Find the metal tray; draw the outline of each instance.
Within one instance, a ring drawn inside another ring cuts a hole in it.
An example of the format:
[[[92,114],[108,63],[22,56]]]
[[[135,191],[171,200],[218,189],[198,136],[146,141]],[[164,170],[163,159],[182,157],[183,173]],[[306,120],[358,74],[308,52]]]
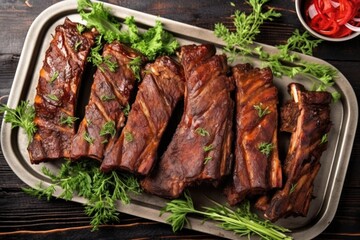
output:
[[[356,97],[351,86],[345,77],[339,72],[334,89],[342,94],[342,100],[333,104],[331,117],[333,126],[330,132],[328,149],[324,152],[321,159],[322,167],[315,181],[314,193],[316,197],[311,203],[310,209],[307,217],[288,218],[280,220],[278,224],[290,228],[295,239],[311,239],[321,233],[330,223],[335,215],[343,185],[353,143],[358,120],[358,107]],[[83,22],[77,12],[77,1],[63,1],[53,5],[41,13],[32,24],[27,35],[17,69],[8,102],[9,107],[16,107],[23,100],[33,101],[42,63],[56,26],[63,23],[65,16],[74,21]],[[42,174],[41,169],[42,165],[30,165],[28,157],[26,136],[22,130],[12,129],[10,125],[3,122],[1,130],[1,143],[4,155],[9,165],[18,177],[31,187],[36,187],[41,180],[45,186],[50,185],[50,180]],[[175,35],[182,44],[211,42],[216,44],[220,53],[224,43],[213,35],[212,31],[177,22],[110,4],[104,4],[112,9],[113,14],[121,20],[128,16],[134,16],[139,26],[145,28],[154,25],[155,20],[159,20],[164,24],[164,28]],[[167,215],[159,216],[159,211],[166,205],[166,200],[146,194],[142,194],[138,196],[133,196],[131,204],[127,205],[117,204],[117,209],[122,212],[161,222],[165,222]],[[232,233],[218,228],[214,222],[208,221],[204,223],[202,219],[190,218],[191,226],[186,227],[199,231],[231,239],[242,239]],[[288,84],[292,81],[297,81],[309,87],[314,83],[310,80],[297,78],[291,79],[284,77],[274,79],[275,84],[279,89],[281,99],[285,100],[288,96],[286,89]],[[194,196],[194,202],[199,205],[204,204],[205,195],[225,201],[217,189],[212,193],[207,190],[207,194],[199,192]],[[256,66],[261,66],[261,61],[255,58],[248,57],[244,59],[237,59],[237,62],[249,61]],[[299,54],[303,59],[312,62],[330,65],[319,59]],[[61,161],[54,163],[44,163],[47,167],[56,171],[59,167]],[[262,45],[268,52],[277,52],[275,47]],[[85,204],[86,200],[80,197],[75,197],[73,201]],[[58,197],[61,192],[59,187],[54,195]]]

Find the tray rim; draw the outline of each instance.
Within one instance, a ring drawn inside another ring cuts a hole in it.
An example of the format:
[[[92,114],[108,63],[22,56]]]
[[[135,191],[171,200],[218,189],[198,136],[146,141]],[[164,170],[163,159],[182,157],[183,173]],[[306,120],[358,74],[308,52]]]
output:
[[[298,231],[294,231],[291,235],[295,238],[310,239],[320,234],[330,224],[336,213],[345,179],[347,169],[355,136],[358,119],[358,104],[354,90],[343,74],[333,66],[324,60],[317,58],[300,54],[303,59],[331,66],[338,71],[338,77],[335,82],[336,86],[341,90],[343,96],[342,101],[344,109],[349,109],[344,114],[340,139],[342,139],[337,156],[340,160],[336,162],[337,164],[331,168],[329,185],[330,192],[325,192],[330,196],[326,204],[325,212],[310,228]],[[153,26],[155,20],[159,20],[164,24],[164,28],[169,31],[203,41],[211,42],[220,46],[224,45],[223,41],[215,37],[212,31],[187,24],[141,12],[127,8],[107,3],[102,3],[107,7],[114,9],[114,15],[134,16],[137,22],[149,26]],[[23,45],[31,49],[35,49],[37,42],[33,41],[40,33],[42,29],[38,26],[43,26],[56,16],[76,12],[77,4],[76,0],[69,0],[56,3],[46,9],[34,20],[29,29]],[[13,159],[16,159],[16,153],[12,151],[11,131],[15,131],[7,124],[3,120],[1,130],[1,144],[4,156],[8,164],[13,171],[23,182],[32,187],[36,187],[34,183],[38,183],[40,179],[26,171],[27,175],[19,169],[18,163]],[[21,95],[17,94],[16,86],[22,86],[26,81],[26,76],[27,72],[22,69],[29,69],[33,61],[30,54],[24,54],[22,53],[20,57],[7,103],[9,107],[16,107],[19,103],[21,99]],[[118,211],[161,222],[165,222],[165,217],[159,217],[159,209],[151,209],[131,202],[128,206],[118,205]],[[224,237],[233,238],[234,234],[229,232],[225,232],[216,228],[212,228],[213,224],[210,221],[203,224],[202,220],[191,218],[192,226],[200,227],[195,229],[191,229]],[[72,201],[81,203],[85,203],[85,199],[76,196]],[[274,47],[264,44],[256,43],[266,49],[274,49]],[[153,213],[149,216],[143,216],[146,211]],[[59,188],[54,196],[59,196]],[[205,40],[203,36],[209,37]],[[191,33],[187,30],[193,30]],[[238,239],[242,238],[234,236]]]

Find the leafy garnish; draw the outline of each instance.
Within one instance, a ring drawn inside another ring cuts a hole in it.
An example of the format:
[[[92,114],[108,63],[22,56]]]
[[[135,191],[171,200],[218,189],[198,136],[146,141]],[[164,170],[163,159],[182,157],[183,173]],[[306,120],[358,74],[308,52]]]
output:
[[[89,144],[93,144],[95,140],[93,137],[92,138],[88,132],[85,132],[83,135],[83,139],[89,143]]]
[[[60,119],[60,124],[62,125],[66,125],[70,127],[72,127],[74,123],[78,118],[73,116],[62,115]]]
[[[129,62],[129,65],[132,70],[134,74],[136,79],[139,81],[141,80],[140,76],[140,72],[142,63],[142,60],[140,56],[139,56],[135,58]]]
[[[172,55],[179,46],[179,42],[169,33],[164,30],[161,22],[156,20],[155,26],[142,33],[140,33],[135,23],[134,17],[127,17],[123,23],[127,26],[127,30],[122,31],[120,23],[111,15],[110,9],[104,7],[103,3],[92,2],[89,0],[78,0],[78,11],[81,16],[87,23],[87,27],[95,27],[99,33],[103,36],[104,40],[110,43],[116,40],[125,43],[130,44],[132,48],[136,49],[143,54],[150,60],[154,60],[157,56],[165,54]]]
[[[235,54],[237,50],[242,54],[248,55],[254,52],[250,46],[254,43],[255,38],[260,32],[260,26],[266,21],[272,20],[277,17],[281,17],[281,14],[271,9],[265,12],[262,11],[263,5],[270,0],[249,0],[248,2],[252,7],[253,11],[249,14],[236,10],[234,16],[234,25],[236,29],[236,32],[231,32],[224,24],[220,23],[215,24],[214,32],[215,36],[219,37],[225,41],[227,45],[225,49],[229,52]]]
[[[106,64],[106,65],[111,72],[116,72],[116,71],[118,67],[118,64],[115,59],[114,61],[110,55],[106,55],[108,56],[104,56],[103,59],[103,63]]]
[[[208,152],[214,149],[214,146],[211,144],[203,147],[204,152]]]
[[[77,53],[82,43],[82,41],[80,40],[76,42],[74,46],[74,49]]]
[[[104,3],[94,3],[89,0],[78,0],[78,5],[77,9],[83,20],[87,21],[87,27],[90,28],[95,27],[100,34],[103,35],[104,39],[108,42],[113,42],[114,40],[118,40],[122,42],[128,42],[128,37],[126,33],[120,30],[121,26],[119,22],[112,16],[109,8],[104,7]],[[86,11],[88,9],[91,11]]]
[[[54,94],[48,94],[45,96],[51,100],[55,101],[59,101],[59,98]]]
[[[53,83],[58,77],[59,76],[59,72],[57,71],[55,71],[52,75],[50,79],[49,78],[49,83]]]
[[[156,20],[155,26],[149,29],[145,33],[141,35],[141,40],[136,42],[131,43],[132,48],[136,49],[142,53],[150,60],[155,60],[156,56],[165,54],[169,55],[173,54],[180,45],[178,41],[169,33],[164,30],[161,22]]]
[[[116,133],[115,122],[113,121],[109,121],[105,123],[102,127],[100,131],[100,136],[104,136],[108,134],[112,137],[114,137]]]
[[[52,185],[46,188],[44,188],[42,182],[41,182],[35,187],[37,188],[22,188],[23,191],[29,195],[36,197],[39,199],[43,198],[44,196],[49,202],[55,191],[56,190],[54,185]],[[40,191],[38,190],[41,189]]]
[[[257,215],[251,212],[250,208],[250,204],[247,200],[239,206],[235,211],[219,203],[212,201],[214,205],[213,207],[202,207],[203,210],[195,209],[193,202],[189,194],[185,193],[184,196],[185,199],[176,199],[168,202],[161,212],[161,215],[167,212],[171,214],[166,220],[171,225],[174,232],[181,230],[186,224],[189,225],[187,217],[188,214],[195,214],[204,217],[205,220],[213,220],[219,223],[219,227],[225,230],[232,231],[240,236],[247,236],[249,240],[252,235],[256,235],[264,239],[293,239],[284,233],[290,232],[290,230],[274,224],[269,221],[260,219]]]
[[[290,190],[289,194],[292,194],[296,189],[297,184],[292,184]]]
[[[104,95],[100,96],[101,101],[105,101],[103,102],[108,101],[115,99],[115,96],[113,95]]]
[[[263,5],[270,0],[250,0],[249,3],[254,11],[247,15],[244,12],[236,11],[233,17],[233,23],[235,27],[235,32],[230,31],[224,24],[220,23],[215,24],[214,34],[225,42],[226,46],[224,50],[230,54],[229,60],[232,60],[239,55],[243,56],[252,55],[259,57],[263,64],[271,68],[275,76],[280,77],[284,75],[292,78],[300,74],[316,81],[318,83],[314,85],[314,90],[322,91],[333,85],[337,70],[328,65],[314,63],[303,60],[299,55],[293,52],[294,51],[309,55],[313,55],[313,50],[322,40],[311,39],[308,32],[301,33],[296,29],[293,34],[288,40],[286,44],[277,46],[280,52],[273,54],[268,53],[260,46],[254,46],[253,44],[256,37],[260,32],[260,26],[266,21],[270,21],[281,15],[272,9],[263,12]],[[339,99],[339,93],[333,95]]]
[[[131,132],[126,132],[124,133],[124,137],[126,141],[127,142],[132,142],[134,139],[134,137]]]
[[[123,111],[124,115],[127,116],[129,115],[130,109],[130,105],[128,102],[127,104],[122,111]]]
[[[321,139],[320,144],[323,144],[328,142],[328,134],[324,134]]]
[[[210,135],[208,131],[205,129],[200,127],[196,129],[195,132],[199,135],[205,137],[205,136],[209,136]]]
[[[29,141],[30,143],[37,129],[35,123],[34,124],[35,113],[35,109],[33,105],[30,105],[28,101],[21,101],[19,105],[15,108],[13,109],[3,104],[0,105],[0,113],[5,113],[4,117],[4,121],[7,123],[11,123],[12,127],[12,128],[19,127],[25,130]]]
[[[77,24],[77,26],[76,27],[80,35],[81,34],[82,34],[86,28],[83,24]]]
[[[203,162],[205,166],[210,160],[211,162],[212,158],[211,156],[208,156],[204,158],[204,162]]]
[[[258,113],[259,118],[261,118],[266,115],[270,113],[271,113],[271,112],[268,107],[266,107],[264,108],[262,103],[260,103],[258,104],[253,106],[254,108]]]
[[[91,223],[94,230],[98,229],[99,225],[120,220],[119,219],[115,204],[118,199],[124,204],[130,203],[129,192],[136,193],[140,193],[141,189],[137,180],[133,175],[125,173],[118,173],[114,171],[110,173],[104,173],[100,171],[98,162],[92,161],[84,161],[73,163],[70,160],[61,165],[59,172],[55,174],[45,167],[42,168],[42,172],[51,179],[52,184],[46,188],[41,183],[34,189],[28,188],[22,189],[29,194],[38,197],[46,197],[49,201],[55,191],[55,186],[61,186],[62,191],[59,197],[69,200],[71,200],[75,195],[84,197],[87,201],[85,208],[85,213],[92,218]]]
[[[90,53],[87,59],[88,62],[90,62],[103,72],[105,71],[104,66],[106,66],[111,72],[115,72],[116,71],[118,67],[118,63],[114,60],[111,59],[113,58],[109,55],[103,57],[100,53],[103,47],[102,39],[102,35],[101,35],[96,38],[95,46],[92,49],[91,47]]]
[[[260,143],[258,148],[260,152],[267,156],[269,156],[272,151],[274,147],[272,143],[269,143],[264,142]]]

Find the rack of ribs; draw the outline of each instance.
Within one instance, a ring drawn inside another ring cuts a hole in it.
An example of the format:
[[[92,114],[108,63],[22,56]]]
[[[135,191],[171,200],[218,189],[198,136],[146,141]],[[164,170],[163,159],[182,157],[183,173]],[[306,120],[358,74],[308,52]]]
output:
[[[101,165],[101,170],[106,172],[115,169],[122,169],[131,172],[143,175],[147,175],[153,167],[156,159],[159,143],[177,104],[183,98],[184,92],[184,85],[185,81],[184,76],[183,69],[179,64],[169,57],[164,56],[156,59],[155,63],[147,64],[143,73],[145,75],[139,88],[135,101],[132,105],[126,124],[120,136],[113,145],[107,149],[104,160]]]
[[[234,102],[229,95],[234,88],[232,79],[226,76],[228,69],[227,60],[225,55],[215,55],[216,50],[213,44],[204,44],[202,45],[189,45],[181,47],[179,56],[184,69],[185,77],[184,112],[182,118],[170,143],[160,160],[159,163],[149,175],[142,180],[141,184],[145,191],[157,195],[168,198],[177,198],[183,191],[185,187],[202,182],[209,182],[214,184],[218,184],[224,176],[230,174],[232,156],[231,152],[232,136],[232,123]]]
[[[74,117],[78,94],[78,90],[87,60],[90,49],[94,43],[96,32],[92,30],[81,33],[77,30],[78,23],[75,23],[66,18],[63,24],[56,27],[54,36],[46,52],[45,57],[38,82],[36,95],[34,100],[35,114],[35,122],[37,129],[32,141],[28,146],[28,150],[31,162],[36,164],[45,161],[61,158],[70,158],[71,141],[75,133],[75,128],[74,123],[70,123],[64,124],[64,119]]]
[[[83,157],[88,157],[102,161],[107,146],[111,144],[119,133],[120,129],[124,126],[125,119],[124,110],[129,104],[129,100],[135,87],[136,77],[130,65],[135,58],[140,57],[142,61],[146,61],[144,57],[132,49],[116,41],[109,44],[105,44],[103,49],[102,58],[107,59],[107,63],[102,63],[97,69],[94,75],[94,81],[91,87],[90,99],[85,109],[85,115],[80,124],[78,131],[74,137],[72,144],[71,157],[74,160]],[[109,60],[111,65],[115,65],[115,69],[109,68]]]
[[[257,203],[258,208],[265,210],[264,216],[271,221],[275,221],[280,218],[292,215],[297,216],[306,216],[309,209],[309,205],[312,198],[313,184],[315,178],[320,168],[320,158],[327,145],[326,137],[331,128],[330,111],[330,104],[332,100],[331,94],[327,92],[323,92],[307,91],[302,85],[292,82],[289,86],[289,91],[292,97],[291,101],[287,102],[281,111],[281,115],[282,125],[281,130],[291,132],[291,136],[287,156],[285,160],[284,175],[286,180],[283,189],[276,191],[274,195]]]
[[[281,163],[278,156],[277,128],[278,108],[277,110],[278,98],[278,93],[277,89],[273,84],[273,78],[271,70],[267,68],[262,69],[254,68],[249,64],[240,64],[235,66],[232,70],[237,89],[236,96],[236,132],[235,155],[235,163],[232,182],[225,190],[229,203],[232,205],[242,201],[245,197],[263,194],[272,189],[281,187],[282,183],[282,170]]]

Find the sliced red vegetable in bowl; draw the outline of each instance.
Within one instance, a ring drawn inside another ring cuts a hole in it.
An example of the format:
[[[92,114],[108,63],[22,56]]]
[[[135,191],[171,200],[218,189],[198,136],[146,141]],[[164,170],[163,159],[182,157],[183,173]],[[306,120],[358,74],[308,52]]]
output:
[[[298,16],[301,22],[308,31],[317,37],[331,41],[341,41],[350,39],[360,34],[360,0],[296,0],[295,3]]]
[[[360,1],[350,0],[308,0],[305,4],[305,18],[307,23],[312,29],[321,34],[337,38],[349,35],[354,31],[359,31],[358,23],[353,20],[358,13],[360,8]]]

